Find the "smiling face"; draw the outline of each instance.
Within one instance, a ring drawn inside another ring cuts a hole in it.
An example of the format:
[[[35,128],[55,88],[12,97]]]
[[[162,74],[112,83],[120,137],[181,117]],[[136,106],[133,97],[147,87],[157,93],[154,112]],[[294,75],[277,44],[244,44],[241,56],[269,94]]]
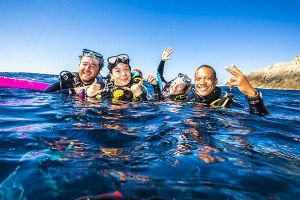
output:
[[[194,79],[195,84],[195,88],[199,96],[206,96],[210,94],[214,91],[215,88],[217,83],[217,79],[214,74],[214,71],[211,69],[206,67],[202,67],[196,71],[195,74],[195,81]]]
[[[183,94],[184,91],[183,91],[186,86],[186,84],[181,78],[177,77],[177,78],[173,80],[170,86],[170,87],[169,91],[170,95],[176,95]]]
[[[100,71],[99,62],[100,61],[92,57],[91,57],[86,56],[82,58],[79,65],[79,76],[82,81],[86,84],[90,84],[94,82],[95,78],[96,78]]]
[[[131,80],[131,70],[128,64],[120,63],[115,67],[113,68],[110,74],[111,77],[115,83],[115,85],[120,86],[125,86],[129,84]]]

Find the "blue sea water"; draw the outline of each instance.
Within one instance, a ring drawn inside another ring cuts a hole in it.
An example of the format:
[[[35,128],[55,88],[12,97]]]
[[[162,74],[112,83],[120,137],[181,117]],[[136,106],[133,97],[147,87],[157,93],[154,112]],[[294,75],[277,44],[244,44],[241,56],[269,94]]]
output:
[[[300,91],[276,90],[262,90],[266,106],[271,114],[264,117],[249,114],[247,103],[244,96],[235,91],[235,95],[245,108],[219,109],[205,108],[199,104],[174,102],[156,102],[112,104],[108,102],[88,102],[56,93],[46,94],[28,90],[0,88],[0,199],[77,199],[86,196],[102,199],[108,198],[107,194],[119,191],[123,199],[298,199],[300,191]],[[57,76],[25,73],[0,73],[0,75],[42,81],[50,83],[56,81]]]

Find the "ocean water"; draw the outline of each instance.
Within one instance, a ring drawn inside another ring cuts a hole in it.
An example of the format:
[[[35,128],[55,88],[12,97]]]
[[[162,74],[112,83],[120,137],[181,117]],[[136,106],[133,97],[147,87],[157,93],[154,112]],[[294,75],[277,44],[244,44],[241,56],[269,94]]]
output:
[[[219,109],[205,108],[197,103],[163,102],[131,103],[113,104],[106,102],[89,102],[65,96],[58,93],[46,94],[28,90],[0,88],[0,200],[35,199],[105,199],[110,198],[123,199],[298,199],[300,191],[300,91],[276,90],[261,90],[267,107],[271,114],[264,117],[249,114],[247,103],[244,96],[235,91],[235,96],[244,108]],[[0,75],[42,81],[50,83],[56,81],[57,76],[23,73],[0,73]]]

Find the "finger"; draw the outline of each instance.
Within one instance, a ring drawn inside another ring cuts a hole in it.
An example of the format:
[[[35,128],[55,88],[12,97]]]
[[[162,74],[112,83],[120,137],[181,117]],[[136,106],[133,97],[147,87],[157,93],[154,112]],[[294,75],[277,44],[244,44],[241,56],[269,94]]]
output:
[[[232,86],[237,86],[238,85],[238,81],[234,79],[230,79],[229,84]]]
[[[130,91],[132,90],[128,87],[123,87],[123,89]]]
[[[148,82],[152,83],[154,79],[154,77],[150,77],[148,81]]]
[[[243,75],[243,74],[240,69],[233,64],[231,65],[233,69],[241,75]]]
[[[231,85],[228,81],[226,84],[225,82],[225,86],[227,86],[231,87]]]
[[[229,72],[231,74],[235,76],[239,75],[239,73],[232,69],[228,67],[225,67],[225,70]]]
[[[149,82],[150,82],[150,81],[153,77],[153,75],[148,75],[145,80]]]
[[[97,84],[97,80],[98,81],[96,77],[93,83],[93,84]]]
[[[236,84],[231,82],[228,82],[224,85],[231,87],[236,86]]]

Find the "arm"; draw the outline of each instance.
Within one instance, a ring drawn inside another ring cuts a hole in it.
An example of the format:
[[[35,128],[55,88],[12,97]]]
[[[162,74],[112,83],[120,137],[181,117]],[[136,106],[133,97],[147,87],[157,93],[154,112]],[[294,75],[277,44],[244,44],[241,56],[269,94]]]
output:
[[[60,91],[61,90],[60,86],[60,82],[58,82],[60,81],[56,82],[51,85],[42,92],[45,92],[46,93]]]
[[[234,76],[230,78],[230,82],[228,84],[230,87],[235,86],[237,86],[241,93],[245,94],[249,104],[250,112],[250,113],[258,115],[264,115],[268,114],[268,112],[265,106],[262,98],[260,93],[258,93],[256,89],[252,87],[252,86],[245,75],[235,66],[233,64],[231,68],[228,67],[226,68],[225,69]]]
[[[73,79],[75,76],[74,74],[68,71],[63,71],[60,73],[60,77],[58,82],[56,82],[50,86],[46,89],[43,91],[46,93],[51,92],[55,92],[59,91],[64,94],[75,94],[78,92],[73,88],[75,87],[74,84]]]
[[[167,83],[168,82],[164,79],[163,75],[165,62],[166,61],[170,59],[170,55],[173,53],[173,49],[171,48],[167,48],[163,51],[161,61],[157,69],[157,80],[159,84],[160,90],[162,91],[165,86]]]

